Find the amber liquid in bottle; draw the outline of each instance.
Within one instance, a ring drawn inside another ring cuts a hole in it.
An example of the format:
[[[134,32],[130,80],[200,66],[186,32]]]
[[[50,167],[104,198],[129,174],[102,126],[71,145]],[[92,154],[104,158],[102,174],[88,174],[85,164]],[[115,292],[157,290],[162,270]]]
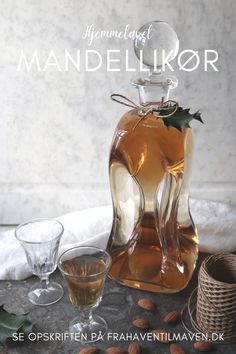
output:
[[[162,120],[151,114],[144,118],[140,118],[138,111],[134,109],[124,115],[117,126],[113,139],[110,157],[110,179],[113,202],[114,214],[113,225],[107,248],[111,253],[113,262],[110,272],[110,277],[128,286],[155,292],[177,292],[184,288],[190,279],[195,266],[197,254],[197,234],[189,212],[188,203],[188,195],[182,178],[188,179],[184,172],[190,158],[191,152],[188,148],[191,138],[191,129],[185,129],[181,132],[172,127],[168,129],[164,124]]]

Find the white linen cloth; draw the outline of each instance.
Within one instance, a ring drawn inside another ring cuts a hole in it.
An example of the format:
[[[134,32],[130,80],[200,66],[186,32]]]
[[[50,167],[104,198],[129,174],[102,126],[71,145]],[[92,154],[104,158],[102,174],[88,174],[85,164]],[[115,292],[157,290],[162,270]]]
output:
[[[231,252],[236,251],[236,207],[221,203],[195,199],[191,199],[190,202],[192,215],[199,232],[199,250],[205,252],[214,253],[224,251]],[[63,223],[65,231],[61,239],[59,254],[68,248],[78,245],[90,245],[105,248],[110,232],[112,221],[112,206],[102,206],[67,214],[57,219]],[[14,230],[9,230],[0,232],[0,258],[1,262],[0,273],[0,279],[19,280],[25,279],[31,275],[24,252],[20,244],[16,239],[14,235]]]

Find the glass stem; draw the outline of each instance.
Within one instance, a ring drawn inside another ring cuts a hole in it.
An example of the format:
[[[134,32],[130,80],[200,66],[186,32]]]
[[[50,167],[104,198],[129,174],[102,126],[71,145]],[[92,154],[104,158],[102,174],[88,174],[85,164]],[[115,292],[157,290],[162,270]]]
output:
[[[81,323],[86,324],[90,323],[92,318],[92,311],[91,309],[89,310],[85,310],[81,311]]]
[[[41,275],[40,280],[42,284],[42,288],[44,289],[47,289],[49,284],[49,276],[48,275],[46,276],[42,276]]]

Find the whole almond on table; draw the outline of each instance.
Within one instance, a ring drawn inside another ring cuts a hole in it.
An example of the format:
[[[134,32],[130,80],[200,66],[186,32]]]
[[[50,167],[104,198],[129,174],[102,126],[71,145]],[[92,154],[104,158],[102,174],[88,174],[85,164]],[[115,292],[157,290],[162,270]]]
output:
[[[150,311],[154,311],[156,310],[156,306],[150,299],[146,298],[141,298],[143,299],[138,300],[137,305],[138,303],[138,306],[146,310]]]
[[[171,344],[170,347],[170,353],[173,354],[185,354],[185,352],[179,345],[175,344]]]
[[[194,344],[194,349],[198,350],[196,351],[204,352],[208,352],[212,350],[213,348],[213,344],[210,342],[199,341],[195,343]]]
[[[150,324],[148,320],[144,319],[137,319],[133,320],[132,324],[136,327],[142,329],[146,329],[150,328]]]
[[[162,329],[155,329],[154,331],[153,329],[151,333],[153,334],[153,339],[158,341],[162,343],[169,343],[168,334],[169,333]]]
[[[130,344],[128,348],[128,353],[131,354],[141,354],[142,348],[139,342],[134,342]]]
[[[100,349],[93,347],[85,347],[87,348],[83,348],[79,353],[80,354],[96,354],[100,353]]]
[[[106,353],[109,354],[127,354],[127,351],[125,349],[118,347],[111,347],[107,349],[106,348]]]
[[[181,316],[179,311],[175,310],[176,311],[172,311],[165,315],[164,319],[163,320],[165,323],[170,324],[176,323],[178,320],[179,322],[179,320]]]

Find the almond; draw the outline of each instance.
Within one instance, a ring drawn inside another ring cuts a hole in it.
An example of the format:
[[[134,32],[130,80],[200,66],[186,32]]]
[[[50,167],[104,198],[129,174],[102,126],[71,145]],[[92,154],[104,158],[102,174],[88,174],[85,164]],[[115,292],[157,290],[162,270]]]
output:
[[[157,340],[162,343],[169,343],[168,334],[165,330],[161,329],[154,329],[156,330],[152,330],[152,332],[150,333],[152,333],[154,338],[152,339]]]
[[[172,311],[167,314],[166,315],[163,320],[165,323],[170,324],[176,323],[180,318],[180,312],[176,310],[174,311]]]
[[[173,354],[185,354],[185,352],[179,345],[175,344],[171,344],[170,347],[170,353]]]
[[[142,348],[139,342],[134,342],[130,344],[128,348],[128,353],[131,354],[141,354]]]
[[[154,311],[156,310],[156,306],[152,301],[147,298],[143,298],[141,299],[137,302],[138,306],[146,310],[150,311]]]
[[[97,348],[93,347],[85,347],[87,348],[83,348],[79,353],[80,354],[97,354],[101,351]]]
[[[198,350],[196,351],[204,352],[208,352],[212,350],[213,348],[213,344],[210,342],[199,341],[195,343],[194,344],[194,349]]]
[[[119,347],[111,347],[107,349],[106,348],[106,353],[109,354],[127,354],[127,351],[126,350]]]
[[[137,319],[133,320],[132,324],[136,327],[142,329],[146,329],[150,328],[150,325],[148,320],[144,319]]]

